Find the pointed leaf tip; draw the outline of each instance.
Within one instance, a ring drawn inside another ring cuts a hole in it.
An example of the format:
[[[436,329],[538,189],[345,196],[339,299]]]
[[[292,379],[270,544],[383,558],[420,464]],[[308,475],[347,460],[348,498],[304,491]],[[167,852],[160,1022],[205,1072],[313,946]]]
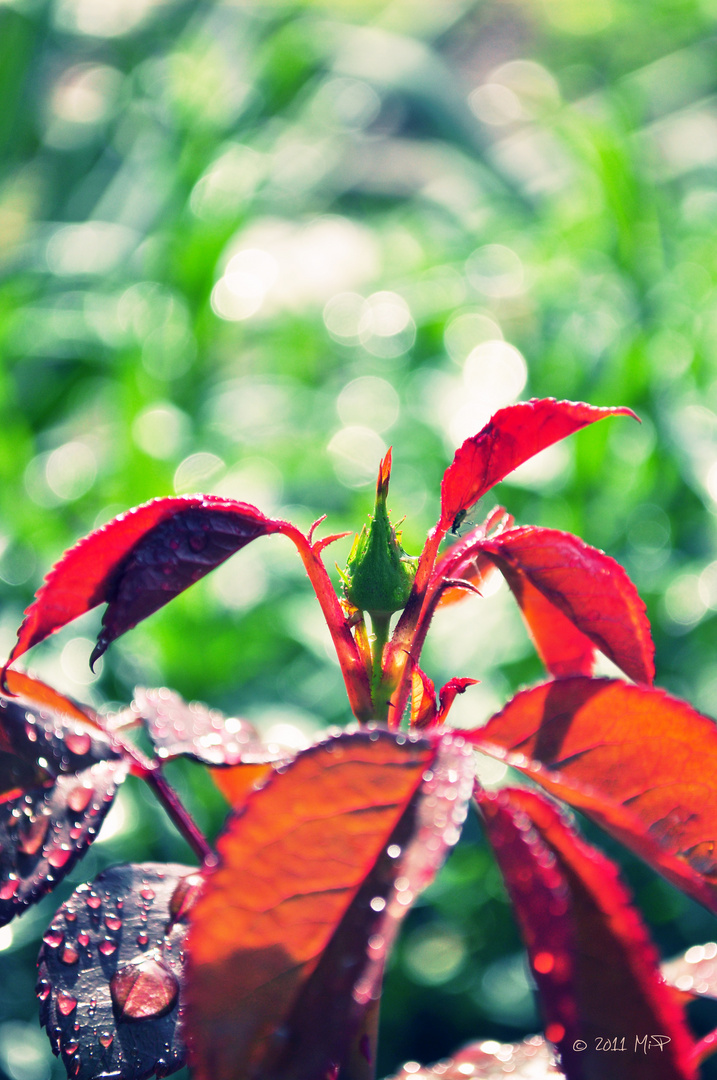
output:
[[[103,618],[103,627],[91,658],[92,667],[111,641],[154,612],[257,537],[284,530],[288,523],[271,520],[251,505],[212,495],[194,495],[154,499],[121,515],[79,541],[51,569],[27,611],[4,671],[24,652],[83,613],[106,601],[108,605]]]
[[[442,481],[439,527],[443,532],[447,531],[461,512],[470,508],[492,487],[524,462],[547,447],[584,427],[609,416],[625,415],[638,419],[628,407],[598,407],[579,402],[550,399],[535,399],[509,406],[497,412],[480,432],[466,440],[458,450]]]

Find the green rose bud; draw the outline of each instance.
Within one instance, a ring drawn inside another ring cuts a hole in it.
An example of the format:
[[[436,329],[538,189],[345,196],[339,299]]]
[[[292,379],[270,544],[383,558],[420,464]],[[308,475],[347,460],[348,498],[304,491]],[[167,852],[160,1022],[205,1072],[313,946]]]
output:
[[[410,595],[418,560],[407,555],[400,544],[398,536],[390,521],[386,506],[391,464],[390,448],[379,469],[374,515],[356,538],[343,575],[346,599],[355,607],[370,614],[373,622],[374,617],[383,618],[404,608]]]

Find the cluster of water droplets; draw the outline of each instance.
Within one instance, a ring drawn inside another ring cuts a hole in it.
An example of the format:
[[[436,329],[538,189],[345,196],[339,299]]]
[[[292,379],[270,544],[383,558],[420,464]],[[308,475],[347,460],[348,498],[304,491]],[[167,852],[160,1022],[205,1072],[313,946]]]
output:
[[[127,764],[100,732],[91,732],[79,722],[42,710],[29,709],[13,701],[0,700],[0,719],[11,740],[22,775],[24,791],[0,806],[0,923],[5,922],[21,909],[35,901],[64,877],[86,846],[93,840],[114,797],[117,785],[126,776]]]
[[[180,1040],[175,1040],[187,915],[201,887],[201,875],[185,867],[146,864],[111,868],[90,885],[81,885],[57,913],[44,936],[40,955],[37,994],[41,1004],[41,1016],[56,1054],[61,1054],[70,1077],[114,1076],[123,1059],[142,1061],[141,1069],[167,1075],[181,1066],[185,1054]],[[154,1022],[164,1025],[158,1034],[143,1035],[144,1025]],[[156,1060],[156,1045],[164,1045],[163,1055]]]
[[[368,939],[366,953],[367,965],[353,988],[353,998],[359,1004],[367,1004],[379,991],[384,959],[396,936],[401,921],[418,895],[433,879],[449,848],[456,843],[466,817],[474,780],[473,750],[461,735],[450,734],[443,737],[432,753],[426,755],[431,767],[424,770],[415,805],[415,817],[411,823],[404,819],[402,826],[410,830],[401,844],[392,840],[384,853],[389,863],[388,875],[389,887],[369,900],[369,909],[380,917]],[[399,745],[411,744],[428,748],[429,744],[416,732],[400,733],[393,736]],[[369,731],[369,739],[379,739],[379,730]]]
[[[262,763],[278,760],[286,756],[286,752],[278,745],[263,745],[255,729],[248,721],[235,717],[230,717],[199,702],[187,703],[181,696],[167,688],[146,689],[136,687],[132,710],[146,721],[148,730],[160,758],[167,759],[182,754],[192,756],[209,765],[234,765],[240,763]]]
[[[416,1061],[407,1061],[392,1080],[471,1080],[504,1080],[507,1076],[515,1080],[546,1080],[563,1076],[557,1065],[551,1047],[539,1036],[534,1036],[519,1044],[506,1044],[488,1040],[468,1046],[454,1058],[444,1060],[432,1066],[422,1066]]]

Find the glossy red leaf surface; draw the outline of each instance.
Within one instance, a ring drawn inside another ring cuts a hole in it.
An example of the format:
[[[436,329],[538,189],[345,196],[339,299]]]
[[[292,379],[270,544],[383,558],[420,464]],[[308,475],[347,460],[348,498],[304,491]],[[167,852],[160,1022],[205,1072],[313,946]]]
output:
[[[186,1054],[179,1023],[184,941],[190,905],[201,887],[201,874],[194,868],[177,864],[146,863],[115,866],[104,871],[90,884],[82,884],[57,911],[45,935],[38,959],[37,993],[40,1003],[40,1016],[55,1054],[62,1057],[69,1076],[81,1080],[111,1077],[115,1080],[145,1080],[152,1075],[167,1076],[183,1066]]]
[[[628,408],[600,408],[581,403],[548,399],[533,399],[498,410],[480,432],[466,440],[458,450],[442,481],[440,527],[444,531],[450,528],[459,512],[470,508],[497,483],[524,462],[547,447],[586,426],[606,417],[616,415],[635,416]]]
[[[419,891],[432,879],[449,846],[457,840],[472,786],[473,768],[469,746],[461,737],[448,735],[436,740],[412,739],[380,730],[341,734],[301,753],[284,770],[273,772],[265,786],[250,797],[242,813],[233,816],[218,843],[219,862],[192,913],[188,947],[186,1030],[197,1080],[322,1080],[349,1053],[350,1043],[379,993],[384,960],[398,924]]]
[[[657,955],[613,863],[584,842],[546,798],[526,790],[507,789],[496,794],[479,793],[478,800],[488,838],[495,850],[526,944],[545,1019],[547,1037],[557,1045],[567,1080],[587,1080],[608,1076],[614,1080],[694,1080],[697,1074],[691,1062],[692,1041],[681,1010],[660,977]],[[662,1036],[658,1046],[650,1036]]]
[[[280,523],[272,521],[251,505],[211,495],[158,498],[125,513],[79,541],[52,568],[27,611],[8,665],[33,645],[100,603],[108,603],[92,662],[102,653],[110,642],[155,611],[257,537],[279,531]]]
[[[0,700],[0,926],[6,923],[61,882],[95,838],[118,788],[128,772],[128,762],[103,733],[88,723],[46,707],[30,708],[24,698]]]
[[[564,1074],[557,1065],[554,1050],[539,1036],[534,1036],[521,1043],[500,1043],[494,1040],[483,1040],[464,1047],[452,1057],[431,1065],[416,1068],[416,1062],[407,1062],[390,1080],[465,1080],[469,1078],[480,1080],[538,1080],[563,1078]]]
[[[714,777],[717,773],[717,728],[712,720],[659,690],[615,680],[574,677],[540,685],[517,694],[486,726],[466,734],[477,748],[529,774],[541,786],[587,814],[689,895],[717,912],[717,804],[714,797]]]
[[[654,676],[654,650],[644,604],[623,568],[613,559],[569,533],[532,526],[510,530],[481,544],[482,551],[493,560],[504,575],[520,606],[541,657],[552,674],[560,676],[590,673],[594,645],[636,682],[652,683]]]

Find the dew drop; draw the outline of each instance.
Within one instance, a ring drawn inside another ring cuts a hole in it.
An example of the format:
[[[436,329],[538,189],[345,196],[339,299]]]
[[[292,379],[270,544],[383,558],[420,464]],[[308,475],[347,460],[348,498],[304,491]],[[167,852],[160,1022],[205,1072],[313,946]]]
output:
[[[100,907],[102,902],[100,897],[95,893],[91,892],[87,897],[86,902],[87,906],[91,909],[96,910]]]
[[[51,926],[43,937],[43,940],[46,945],[51,948],[58,948],[62,943],[64,939],[64,932],[58,927]]]
[[[66,944],[60,956],[63,963],[70,965],[77,963],[79,959],[79,954],[76,948],[71,944]]]
[[[34,855],[38,853],[44,843],[50,823],[48,816],[43,816],[28,818],[20,825],[20,837],[18,841],[18,848],[23,854]]]
[[[97,947],[100,953],[105,956],[110,956],[117,950],[117,943],[113,940],[109,938],[104,938]]]
[[[177,979],[165,965],[154,959],[147,958],[138,963],[129,964],[115,972],[110,981],[110,991],[113,1003],[120,1019],[126,1022],[160,1018],[172,1009],[178,998],[179,986]]]
[[[19,878],[10,878],[0,886],[0,900],[7,900],[12,898],[16,894],[20,884]]]
[[[49,981],[45,979],[40,979],[36,987],[36,995],[41,1002],[47,1000],[51,990],[51,985]]]
[[[204,880],[200,873],[192,873],[182,878],[178,883],[173,892],[170,900],[169,909],[172,921],[185,921],[199,896]]]
[[[67,748],[74,754],[81,756],[87,753],[91,746],[91,738],[89,734],[85,732],[70,732],[65,735],[64,741]]]
[[[140,897],[144,900],[151,902],[155,897],[155,892],[149,885],[145,885],[140,888],[139,893]]]
[[[64,915],[66,922],[71,923],[76,922],[77,914],[75,910],[71,908],[65,908]]]
[[[112,1044],[114,1037],[112,1033],[106,1032],[100,1035],[98,1040],[101,1045],[107,1050]]]
[[[48,863],[52,866],[57,869],[64,867],[70,858],[72,851],[67,845],[53,848],[49,853],[47,857]]]
[[[122,920],[119,916],[108,914],[104,921],[107,928],[112,931],[116,931],[120,929],[122,925]]]
[[[90,939],[89,934],[84,931],[82,931],[78,934],[77,939],[79,945],[85,948],[89,945]]]
[[[143,931],[138,934],[136,940],[138,946],[144,948],[148,943],[149,939],[147,933]]]
[[[67,800],[67,804],[72,811],[78,814],[83,812],[87,807],[93,795],[93,788],[82,785],[77,785],[69,794]]]
[[[57,1004],[58,1010],[62,1016],[66,1017],[70,1015],[77,1005],[77,999],[72,995],[62,990],[57,993]]]
[[[72,1040],[64,1044],[64,1052],[69,1055],[74,1055],[79,1048],[79,1044],[76,1040]]]

